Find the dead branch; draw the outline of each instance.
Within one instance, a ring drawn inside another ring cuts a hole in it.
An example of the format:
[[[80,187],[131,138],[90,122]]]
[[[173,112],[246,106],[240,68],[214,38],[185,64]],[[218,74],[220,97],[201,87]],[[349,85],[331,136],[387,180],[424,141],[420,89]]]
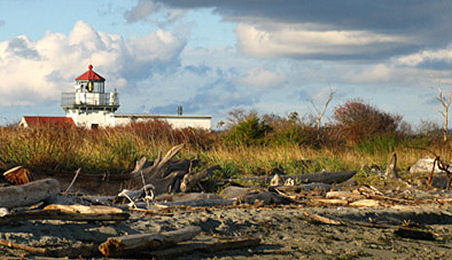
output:
[[[39,248],[31,247],[26,245],[14,243],[13,242],[0,239],[0,245],[2,245],[11,248],[24,250],[31,253],[35,254],[39,254],[43,255],[47,253],[47,250],[44,248]]]
[[[330,87],[330,91],[327,99],[324,104],[323,109],[320,110],[315,104],[313,100],[311,99],[310,101],[316,113],[317,125],[318,134],[318,138],[320,138],[321,122],[321,121],[324,116],[326,111],[329,104],[332,100],[335,93]]]
[[[81,170],[81,168],[78,168],[75,173],[74,177],[71,182],[67,188],[67,189],[62,193],[67,194],[75,182],[77,178],[78,177]]]
[[[443,141],[446,142],[447,142],[448,138],[448,116],[449,108],[452,102],[452,91],[449,92],[448,97],[445,97],[444,98],[442,89],[439,88],[439,94],[437,100],[440,101],[444,111],[439,111],[441,115],[442,115],[444,120],[443,129]]]

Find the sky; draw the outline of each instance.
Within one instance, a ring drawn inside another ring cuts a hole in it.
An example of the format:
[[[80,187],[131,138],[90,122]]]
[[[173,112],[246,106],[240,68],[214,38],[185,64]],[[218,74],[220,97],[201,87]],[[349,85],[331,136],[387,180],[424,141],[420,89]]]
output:
[[[294,111],[303,116],[314,112],[313,103],[320,107],[327,98],[330,91],[335,91],[324,121],[332,120],[333,109],[346,101],[358,98],[384,111],[403,116],[404,120],[415,126],[424,121],[441,122],[440,103],[437,99],[439,87],[447,94],[452,88],[452,1],[386,0],[319,0],[315,1],[303,0],[134,0],[60,1],[40,0],[0,0],[0,124],[17,123],[23,115],[65,115],[60,106],[61,92],[71,91],[76,77],[85,72],[89,64],[94,65],[94,70],[105,78],[107,90],[118,89],[121,105],[118,112],[131,113],[175,114],[179,105],[183,106],[184,114],[213,115],[213,125],[226,118],[233,109],[255,110],[261,113],[272,113],[285,116]]]

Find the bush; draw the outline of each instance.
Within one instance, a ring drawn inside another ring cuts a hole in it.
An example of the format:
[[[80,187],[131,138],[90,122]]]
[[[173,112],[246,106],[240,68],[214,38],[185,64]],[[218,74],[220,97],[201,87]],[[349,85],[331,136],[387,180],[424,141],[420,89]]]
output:
[[[318,130],[314,126],[311,121],[306,120],[293,117],[291,113],[288,118],[277,117],[273,117],[273,119],[268,122],[272,130],[266,137],[267,141],[265,142],[274,145],[301,145],[314,146],[317,144]]]
[[[233,125],[231,125],[229,130],[227,130],[223,133],[223,137],[226,144],[231,145],[247,145],[245,146],[254,145],[259,145],[264,143],[264,138],[267,133],[271,131],[271,127],[264,121],[259,118],[256,112],[252,111],[242,120]]]
[[[349,101],[335,109],[333,117],[337,122],[335,126],[338,129],[339,135],[347,141],[354,143],[360,142],[366,139],[369,139],[381,136],[393,135],[397,133],[399,127],[402,121],[402,117],[383,112],[372,106],[364,103],[358,99]]]

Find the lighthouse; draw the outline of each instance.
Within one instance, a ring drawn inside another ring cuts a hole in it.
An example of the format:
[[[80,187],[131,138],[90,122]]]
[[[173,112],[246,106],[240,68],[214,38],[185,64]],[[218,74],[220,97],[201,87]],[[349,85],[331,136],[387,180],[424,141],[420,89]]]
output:
[[[157,120],[166,122],[174,128],[194,128],[211,129],[211,124],[212,116],[208,115],[184,115],[182,106],[177,106],[177,114],[173,115],[130,113],[115,114],[119,106],[119,97],[116,89],[111,92],[106,92],[105,83],[105,79],[94,71],[92,65],[88,65],[88,71],[77,77],[75,80],[74,90],[71,92],[63,92],[61,98],[61,106],[66,113],[66,117],[54,116],[23,116],[19,125],[25,127],[30,127],[46,125],[66,126],[71,127],[76,126],[90,129],[121,126],[133,123],[145,122],[151,120]]]
[[[61,107],[65,110],[66,116],[72,118],[74,122],[77,126],[81,126],[89,128],[96,128],[100,126],[114,126],[114,113],[119,107],[119,99],[118,94],[115,89],[113,92],[105,92],[105,79],[94,71],[92,65],[89,65],[87,71],[75,79],[74,92],[62,92]]]

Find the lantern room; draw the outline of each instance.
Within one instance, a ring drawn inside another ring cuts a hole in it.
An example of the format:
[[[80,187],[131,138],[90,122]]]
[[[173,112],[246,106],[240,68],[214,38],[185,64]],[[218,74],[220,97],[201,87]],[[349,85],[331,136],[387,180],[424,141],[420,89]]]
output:
[[[77,92],[99,93],[105,93],[105,89],[104,84],[105,80],[104,78],[93,71],[93,66],[89,64],[88,68],[89,70],[83,74],[76,78],[76,85],[75,87]]]

